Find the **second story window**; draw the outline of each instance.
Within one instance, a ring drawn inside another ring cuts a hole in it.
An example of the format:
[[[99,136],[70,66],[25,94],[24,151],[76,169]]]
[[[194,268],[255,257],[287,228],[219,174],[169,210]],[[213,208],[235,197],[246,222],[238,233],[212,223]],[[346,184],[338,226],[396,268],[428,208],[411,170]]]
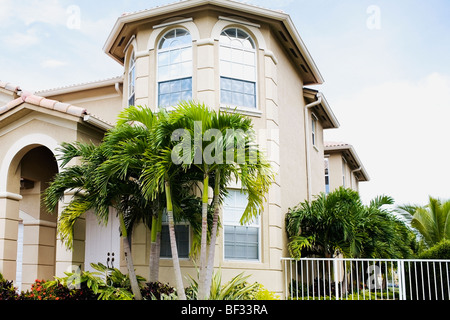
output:
[[[135,84],[136,80],[135,73],[135,53],[133,52],[130,58],[129,66],[128,79],[128,106],[133,106],[135,103]]]
[[[311,125],[312,125],[311,129],[312,133],[312,145],[315,146],[316,146],[317,142],[317,121],[318,121],[317,117],[313,114],[310,116],[312,117],[312,121]]]
[[[163,108],[177,105],[180,101],[192,99],[192,38],[188,31],[181,29],[174,29],[165,34],[161,40],[158,47],[158,105]]]
[[[329,159],[327,156],[324,160],[325,174],[325,193],[328,195],[330,192],[330,182],[329,165]]]
[[[220,37],[220,60],[221,92],[221,104],[229,106],[235,106],[251,108],[256,108],[256,51],[254,42],[250,36],[245,32],[237,28],[230,28],[223,31]]]

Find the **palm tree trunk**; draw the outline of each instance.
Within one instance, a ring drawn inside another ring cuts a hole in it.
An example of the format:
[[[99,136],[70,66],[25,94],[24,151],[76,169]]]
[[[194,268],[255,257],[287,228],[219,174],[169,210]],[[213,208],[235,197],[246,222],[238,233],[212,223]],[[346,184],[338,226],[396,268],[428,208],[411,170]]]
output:
[[[207,255],[207,231],[208,227],[207,218],[208,205],[209,195],[209,174],[205,173],[203,185],[202,211],[202,230],[201,241],[200,264],[199,281],[198,296],[198,300],[206,300],[209,298],[209,294],[206,289]]]
[[[211,232],[211,236],[209,248],[209,253],[207,267],[206,280],[205,289],[207,293],[210,292],[212,280],[214,265],[215,251],[217,235],[219,214],[219,207],[220,201],[219,197],[220,189],[220,170],[216,170],[215,184],[214,197],[214,212],[213,223]]]
[[[142,300],[142,296],[141,293],[135,272],[132,258],[130,245],[124,220],[123,214],[119,211],[120,226],[121,228],[123,246],[124,254],[126,262],[130,280],[132,291],[136,300]]]
[[[149,283],[159,282],[159,268],[160,254],[161,234],[162,212],[158,213],[158,217],[153,217],[152,220],[151,243],[150,261],[149,262],[150,270]]]
[[[169,223],[169,232],[171,247],[172,257],[175,276],[175,279],[177,290],[179,300],[187,300],[185,294],[184,287],[182,279],[180,263],[179,262],[177,246],[175,233],[173,213],[173,209],[170,184],[166,179],[165,186],[165,190],[167,202],[167,211]]]

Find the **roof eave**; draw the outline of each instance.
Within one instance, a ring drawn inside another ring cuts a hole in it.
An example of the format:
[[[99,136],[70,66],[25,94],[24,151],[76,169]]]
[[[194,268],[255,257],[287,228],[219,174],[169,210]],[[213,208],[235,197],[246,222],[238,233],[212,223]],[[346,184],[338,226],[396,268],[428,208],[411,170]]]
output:
[[[366,181],[366,182],[370,181],[370,177],[361,160],[356,152],[355,148],[352,145],[346,144],[342,145],[330,146],[325,146],[324,149],[325,154],[330,153],[334,151],[338,152],[349,151],[358,168],[356,169],[362,174],[364,179],[358,181]]]

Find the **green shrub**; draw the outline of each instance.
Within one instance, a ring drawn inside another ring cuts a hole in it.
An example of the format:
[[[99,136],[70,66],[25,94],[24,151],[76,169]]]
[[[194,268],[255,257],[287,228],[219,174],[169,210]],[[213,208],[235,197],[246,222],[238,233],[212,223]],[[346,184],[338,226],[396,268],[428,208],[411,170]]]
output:
[[[280,297],[274,292],[272,292],[267,289],[262,285],[259,285],[259,287],[257,291],[255,296],[255,300],[260,300],[264,301],[273,300],[280,300]]]
[[[0,300],[16,300],[18,299],[18,295],[13,285],[13,281],[8,281],[4,278],[2,274],[0,272]]]
[[[21,300],[59,300],[63,301],[90,300],[96,299],[96,295],[90,289],[83,286],[78,289],[71,289],[59,282],[55,281],[48,281],[36,279],[34,283],[32,284],[31,289],[25,292],[22,292],[19,298]]]
[[[250,276],[244,276],[244,273],[239,274],[233,278],[228,282],[222,286],[222,278],[221,269],[220,271],[215,272],[212,279],[211,291],[210,296],[210,300],[255,300],[255,295],[259,287],[259,283],[249,284],[247,281]],[[191,277],[190,279],[191,283],[190,287],[186,288],[186,295],[189,300],[197,300],[198,285],[197,281]]]
[[[166,298],[176,294],[176,292],[174,288],[167,284],[164,284],[160,282],[154,282],[152,283],[147,283],[145,288],[141,289],[141,291],[142,295],[145,300],[165,300]]]
[[[450,259],[450,240],[444,240],[427,250],[421,253],[419,256],[420,259]]]

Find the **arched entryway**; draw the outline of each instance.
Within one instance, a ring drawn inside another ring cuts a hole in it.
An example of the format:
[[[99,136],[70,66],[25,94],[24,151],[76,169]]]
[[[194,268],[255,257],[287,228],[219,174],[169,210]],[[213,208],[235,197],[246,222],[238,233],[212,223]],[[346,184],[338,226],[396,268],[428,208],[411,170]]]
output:
[[[56,248],[56,241],[57,213],[53,214],[48,212],[42,202],[42,195],[55,175],[58,171],[58,165],[53,153],[47,147],[41,146],[34,146],[30,148],[26,148],[26,152],[21,159],[15,158],[18,165],[14,179],[19,179],[19,192],[21,199],[19,202],[19,215],[18,219],[16,271],[16,286],[21,289],[27,287],[33,283],[35,279],[52,279],[55,274]],[[13,163],[11,170],[15,169]]]

